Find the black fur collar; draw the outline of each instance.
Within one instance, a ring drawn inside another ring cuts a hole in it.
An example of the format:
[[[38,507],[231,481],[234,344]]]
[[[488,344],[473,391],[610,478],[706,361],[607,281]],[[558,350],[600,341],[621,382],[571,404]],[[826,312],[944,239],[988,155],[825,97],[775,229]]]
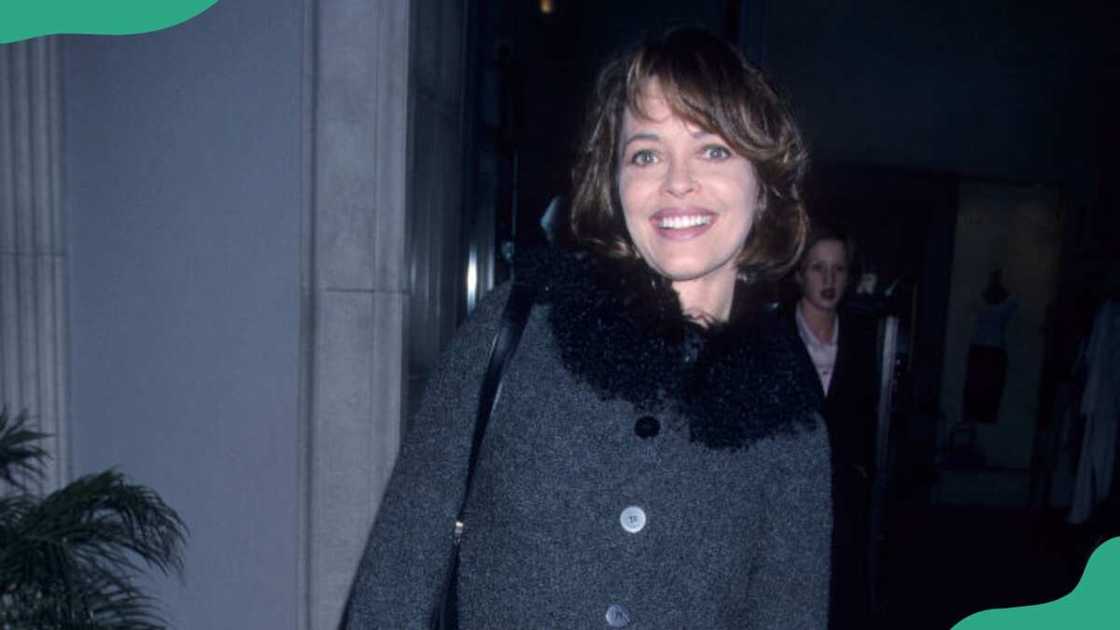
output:
[[[591,385],[602,398],[621,398],[652,414],[669,407],[686,419],[690,440],[713,449],[741,449],[766,436],[808,428],[810,413],[821,405],[813,375],[796,353],[801,351],[756,298],[760,292],[742,283],[738,284],[730,323],[704,330],[683,317],[677,296],[666,281],[649,270],[645,264],[607,261],[585,253],[565,253],[540,250],[519,258],[518,279],[538,286],[537,301],[550,306],[550,322],[565,368]]]

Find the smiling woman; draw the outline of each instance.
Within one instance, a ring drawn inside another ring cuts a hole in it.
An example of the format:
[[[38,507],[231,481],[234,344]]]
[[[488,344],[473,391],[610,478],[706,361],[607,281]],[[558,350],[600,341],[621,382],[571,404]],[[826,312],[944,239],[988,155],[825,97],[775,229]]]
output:
[[[758,187],[751,161],[731,150],[724,138],[703,129],[673,113],[657,81],[646,80],[637,111],[626,110],[623,117],[618,183],[627,230],[639,254],[654,271],[670,280],[681,301],[683,311],[699,321],[728,319],[737,273],[736,263],[751,228],[758,203]]]
[[[536,295],[473,464],[469,455],[487,348],[495,346],[509,286],[484,302],[453,343],[407,435],[354,585],[349,628],[417,627],[435,605],[444,579],[451,574],[462,628],[743,628],[824,629],[827,623],[830,513],[828,448],[814,376],[801,360],[797,339],[778,331],[763,307],[765,280],[791,266],[804,240],[806,218],[799,191],[805,155],[786,107],[732,46],[706,32],[676,29],[608,63],[599,78],[573,178],[573,222],[577,252],[545,252],[518,260],[516,297],[529,285]],[[458,575],[445,570],[458,544]],[[453,529],[460,504],[464,518]]]

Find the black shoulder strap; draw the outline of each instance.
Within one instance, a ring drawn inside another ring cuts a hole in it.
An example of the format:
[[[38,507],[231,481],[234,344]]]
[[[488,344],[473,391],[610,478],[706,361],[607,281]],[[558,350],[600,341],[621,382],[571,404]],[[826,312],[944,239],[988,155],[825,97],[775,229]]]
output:
[[[517,347],[531,308],[535,294],[535,287],[515,281],[503,313],[500,325],[492,344],[487,369],[481,385],[479,404],[476,417],[463,497],[458,514],[458,522],[462,523],[463,513],[469,493],[479,451],[490,417],[499,395],[505,366]]]

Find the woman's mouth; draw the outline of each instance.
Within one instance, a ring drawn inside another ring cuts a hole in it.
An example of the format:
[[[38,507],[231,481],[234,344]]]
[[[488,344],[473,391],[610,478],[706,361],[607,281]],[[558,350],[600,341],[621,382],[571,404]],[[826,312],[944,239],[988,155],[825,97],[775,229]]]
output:
[[[716,217],[715,213],[704,211],[687,211],[663,210],[657,212],[651,217],[650,221],[660,236],[672,240],[685,240],[693,238],[707,231],[715,221]]]
[[[827,288],[822,290],[821,290],[820,294],[822,298],[828,301],[833,301],[836,297],[836,290],[832,288]]]

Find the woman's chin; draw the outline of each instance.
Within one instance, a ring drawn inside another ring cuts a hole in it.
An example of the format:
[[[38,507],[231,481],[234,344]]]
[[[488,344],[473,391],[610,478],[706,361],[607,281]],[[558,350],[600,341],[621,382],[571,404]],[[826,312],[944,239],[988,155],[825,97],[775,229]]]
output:
[[[678,267],[660,270],[658,272],[673,283],[693,283],[700,284],[717,277],[717,274],[710,270],[687,267]]]
[[[655,272],[674,283],[688,283],[709,281],[726,275],[734,278],[734,270],[729,268],[727,264],[717,265],[709,260],[701,260],[691,257],[656,258],[652,267]]]

